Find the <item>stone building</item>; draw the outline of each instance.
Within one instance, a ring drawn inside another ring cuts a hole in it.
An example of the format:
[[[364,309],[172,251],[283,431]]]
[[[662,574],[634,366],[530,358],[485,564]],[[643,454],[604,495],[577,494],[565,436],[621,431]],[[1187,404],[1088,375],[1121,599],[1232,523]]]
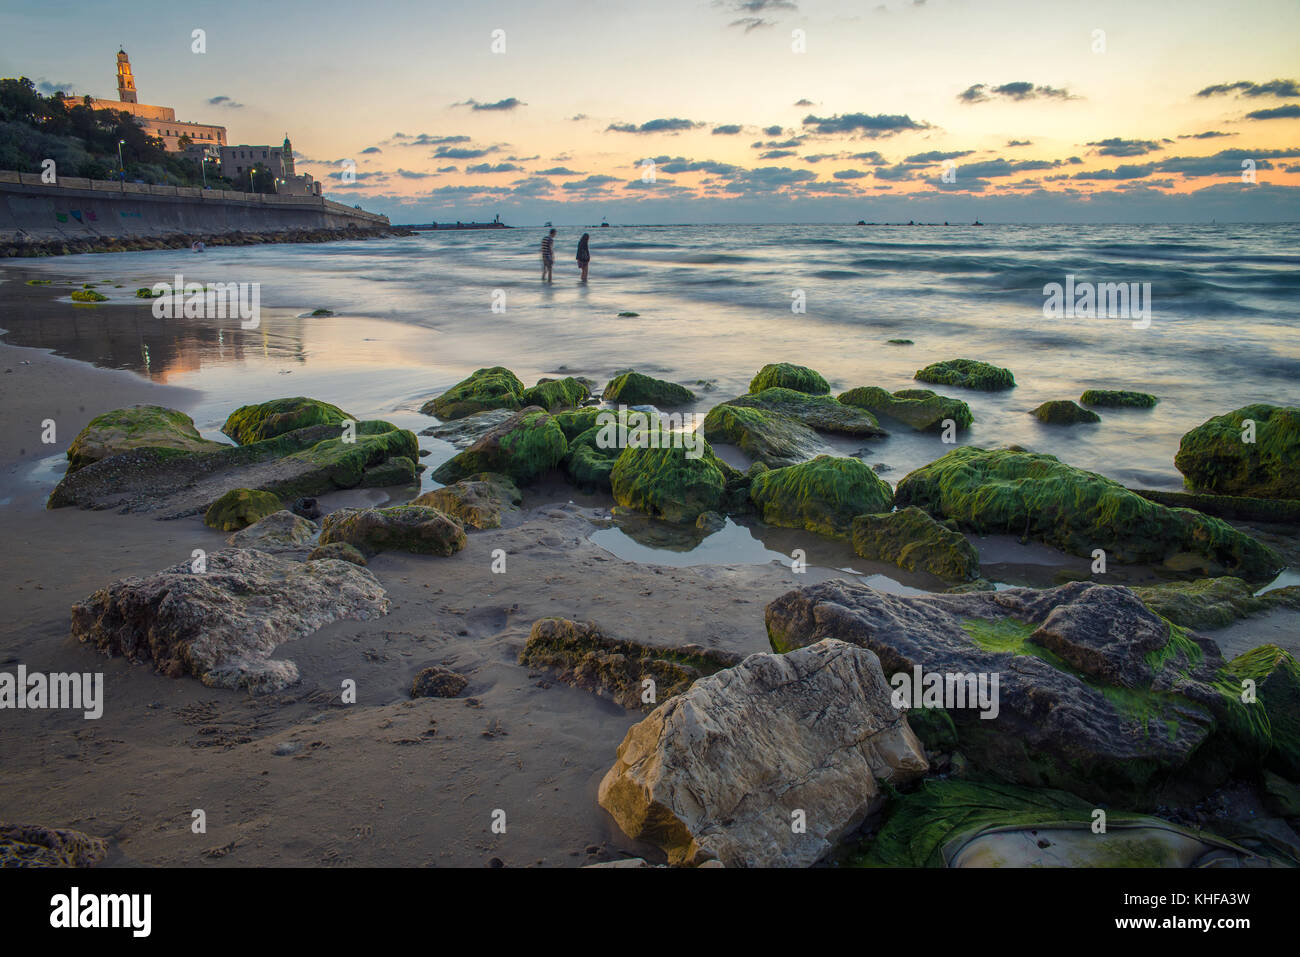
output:
[[[173,108],[138,103],[135,81],[128,56],[124,50],[119,50],[117,57],[117,82],[119,99],[115,101],[89,97],[90,105],[96,109],[107,109],[131,114],[137,123],[151,135],[161,138],[169,152],[186,152],[188,146],[197,146],[210,153],[226,144],[226,129],[222,126],[177,120]]]
[[[237,185],[251,186],[251,172],[259,166],[275,177],[276,193],[292,195],[321,195],[321,187],[310,174],[296,175],[292,146],[287,133],[281,146],[260,145],[256,146],[244,144],[220,147],[221,175]]]

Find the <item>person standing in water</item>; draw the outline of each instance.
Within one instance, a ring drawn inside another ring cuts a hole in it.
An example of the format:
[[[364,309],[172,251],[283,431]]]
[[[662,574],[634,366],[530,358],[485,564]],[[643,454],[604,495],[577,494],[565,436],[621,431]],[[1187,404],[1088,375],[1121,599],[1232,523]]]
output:
[[[590,257],[588,244],[590,235],[584,232],[578,244],[576,258],[581,270],[580,282],[587,282]]]
[[[558,232],[553,227],[543,239],[541,244],[542,266],[542,281],[551,281],[554,258],[554,238]]]

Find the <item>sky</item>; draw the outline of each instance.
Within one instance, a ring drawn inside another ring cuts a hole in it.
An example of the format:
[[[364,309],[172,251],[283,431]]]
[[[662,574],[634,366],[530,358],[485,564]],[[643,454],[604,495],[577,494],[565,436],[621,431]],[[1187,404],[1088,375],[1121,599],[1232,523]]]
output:
[[[230,144],[277,144],[289,133],[302,170],[320,178],[329,197],[388,215],[396,223],[502,218],[507,223],[872,222],[1256,222],[1300,220],[1300,3],[1295,0],[1060,2],[1056,0],[654,0],[477,0],[473,4],[398,0],[274,0],[84,2],[0,0],[0,76],[30,76],[46,93],[58,89],[115,98],[115,54],[120,44],[130,55],[141,102],[174,107],[178,118],[225,125]]]

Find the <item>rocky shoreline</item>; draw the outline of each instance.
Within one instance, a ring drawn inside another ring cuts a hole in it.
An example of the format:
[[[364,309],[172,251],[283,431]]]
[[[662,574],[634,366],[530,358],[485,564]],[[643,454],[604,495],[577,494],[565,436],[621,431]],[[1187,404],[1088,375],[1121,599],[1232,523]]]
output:
[[[103,253],[166,249],[188,249],[197,241],[209,246],[235,246],[289,243],[319,243],[350,240],[383,238],[412,235],[411,231],[400,227],[366,228],[350,225],[339,229],[301,229],[261,232],[240,231],[215,234],[194,233],[172,234],[154,237],[116,237],[76,238],[30,241],[14,241],[0,242],[0,258],[33,258],[90,253]]]

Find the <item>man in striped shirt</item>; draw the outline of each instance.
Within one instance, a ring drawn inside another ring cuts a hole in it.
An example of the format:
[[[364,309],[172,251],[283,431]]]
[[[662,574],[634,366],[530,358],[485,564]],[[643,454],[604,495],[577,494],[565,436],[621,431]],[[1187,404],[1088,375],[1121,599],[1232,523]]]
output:
[[[554,260],[554,238],[558,231],[553,227],[543,239],[541,244],[542,266],[542,281],[552,281],[552,271]]]

